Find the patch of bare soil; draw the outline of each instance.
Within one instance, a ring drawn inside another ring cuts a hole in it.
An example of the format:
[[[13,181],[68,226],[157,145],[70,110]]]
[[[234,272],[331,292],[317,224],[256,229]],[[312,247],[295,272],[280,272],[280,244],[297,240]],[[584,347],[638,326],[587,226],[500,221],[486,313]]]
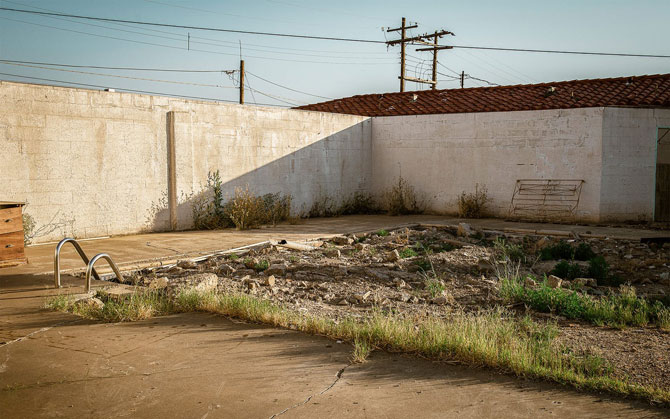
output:
[[[192,284],[205,274],[219,291],[247,293],[282,304],[295,310],[337,319],[345,317],[360,317],[380,309],[410,315],[446,317],[453,309],[473,312],[503,304],[499,295],[498,278],[493,262],[497,255],[492,242],[499,237],[519,245],[526,257],[520,273],[542,275],[552,269],[556,261],[539,262],[537,255],[540,248],[559,240],[532,236],[504,236],[497,232],[481,232],[431,228],[416,228],[393,231],[335,237],[328,240],[308,243],[314,250],[298,250],[289,248],[292,243],[271,245],[232,256],[216,256],[197,263],[185,260],[174,266],[146,271],[133,279],[138,284],[154,288],[175,287],[185,283]],[[652,384],[670,390],[670,334],[651,328],[633,328],[621,330],[593,326],[577,321],[567,321],[563,317],[529,311],[538,318],[556,320],[560,329],[559,339],[578,353],[600,354],[611,362],[616,371],[641,384]],[[640,294],[663,298],[670,290],[670,247],[623,241],[575,238],[573,242],[586,241],[598,255],[604,256],[611,266],[611,271],[635,286]],[[615,288],[595,286],[591,281],[584,291],[596,296],[616,292]]]

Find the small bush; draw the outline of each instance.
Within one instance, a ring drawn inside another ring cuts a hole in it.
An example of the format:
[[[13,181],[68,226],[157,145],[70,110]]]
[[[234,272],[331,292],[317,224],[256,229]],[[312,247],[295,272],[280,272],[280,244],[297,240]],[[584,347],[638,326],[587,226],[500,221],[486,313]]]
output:
[[[503,260],[508,260],[514,262],[526,262],[526,256],[522,246],[517,244],[514,244],[507,242],[504,239],[498,238],[494,241],[494,247],[497,252]]]
[[[381,229],[375,233],[377,236],[384,237],[389,235],[390,234],[387,230]]]
[[[272,226],[276,226],[278,222],[288,220],[290,216],[292,196],[288,195],[283,195],[280,193],[269,193],[262,196],[262,203],[263,207],[261,211],[261,224],[271,224]]]
[[[375,214],[379,212],[379,209],[371,195],[366,193],[356,192],[342,201],[337,211],[339,215],[371,214]]]
[[[427,276],[424,281],[424,287],[429,293],[432,298],[434,298],[444,292],[446,288],[444,282],[437,278],[431,276]]]
[[[24,234],[24,245],[29,245],[34,237],[34,232],[36,224],[32,216],[25,212],[22,213],[22,218]]]
[[[408,258],[415,257],[418,255],[416,251],[414,249],[407,247],[406,247],[399,251],[399,254],[401,258]]]
[[[406,215],[423,213],[425,209],[425,204],[422,200],[418,198],[414,189],[405,179],[400,176],[398,179],[397,184],[393,185],[390,189],[383,193],[383,200],[387,210],[390,215]]]
[[[596,279],[599,286],[617,286],[621,285],[624,281],[616,275],[612,275],[609,270],[609,266],[603,256],[598,256],[589,260],[588,275],[590,277]]]
[[[429,260],[425,259],[419,259],[415,261],[414,260],[414,264],[418,266],[421,271],[427,272],[431,270],[432,270],[432,265]]]
[[[541,260],[557,260],[561,259],[568,260],[572,260],[574,253],[573,249],[570,244],[564,241],[560,241],[553,245],[541,249],[540,256]]]
[[[223,186],[218,169],[216,172],[209,172],[208,174],[206,190],[200,195],[192,198],[192,211],[194,228],[199,230],[204,229],[219,229],[235,226],[230,218],[227,210],[227,206],[224,202]]]
[[[257,271],[263,271],[269,268],[269,261],[267,260],[262,260],[260,261],[254,265],[254,269]]]
[[[574,259],[581,261],[588,261],[597,256],[589,244],[582,241],[577,247],[574,252]]]
[[[237,229],[242,230],[249,229],[257,226],[263,221],[264,217],[263,213],[264,205],[262,198],[254,195],[250,192],[248,187],[242,188],[238,187],[235,190],[234,196],[230,203],[228,214],[233,223]]]
[[[458,199],[458,215],[462,218],[480,218],[483,216],[485,208],[488,202],[488,196],[486,187],[479,188],[477,183],[474,193],[470,193],[462,192]]]
[[[566,261],[561,261],[551,270],[550,274],[554,275],[567,280],[572,280],[583,276],[583,271],[580,265],[575,263],[571,263]]]

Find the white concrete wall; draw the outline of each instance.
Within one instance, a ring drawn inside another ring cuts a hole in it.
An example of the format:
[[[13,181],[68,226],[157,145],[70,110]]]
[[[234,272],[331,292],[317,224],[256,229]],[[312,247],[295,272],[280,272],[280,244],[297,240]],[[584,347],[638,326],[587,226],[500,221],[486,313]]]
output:
[[[294,194],[294,208],[308,207],[317,191],[331,196],[370,188],[370,121],[363,117],[250,106],[230,105],[124,93],[117,93],[6,82],[0,82],[0,200],[28,201],[27,213],[34,217],[39,233],[36,243],[59,239],[64,236],[89,237],[166,229],[167,225],[167,150],[166,115],[168,111],[178,111],[176,124],[177,186],[180,194],[197,193],[205,183],[208,171],[220,169],[227,191],[232,192],[233,186],[248,184],[255,193],[281,192]],[[190,224],[190,204],[183,202],[179,209],[181,228]]]
[[[462,191],[474,192],[476,184],[487,187],[491,200],[489,209],[493,216],[507,216],[517,179],[585,179],[577,214],[579,219],[594,221],[598,220],[600,207],[600,186],[602,138],[602,107],[584,109],[405,116],[374,118],[372,132],[372,192],[379,194],[388,189],[399,174],[429,199],[431,210],[440,213],[457,213],[457,197]]]
[[[657,127],[670,127],[670,109],[605,108],[603,116],[603,156],[601,198],[600,211],[602,220],[631,221],[652,220],[654,209]]]

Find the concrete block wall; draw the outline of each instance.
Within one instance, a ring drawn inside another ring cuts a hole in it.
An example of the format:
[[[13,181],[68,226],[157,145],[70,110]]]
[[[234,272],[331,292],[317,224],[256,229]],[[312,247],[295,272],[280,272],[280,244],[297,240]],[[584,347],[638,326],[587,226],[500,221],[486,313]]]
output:
[[[167,146],[166,113],[174,110],[177,116],[175,126],[178,194],[182,196],[199,192],[206,182],[208,170],[220,170],[227,192],[231,193],[234,186],[248,184],[255,193],[280,192],[293,194],[295,208],[309,207],[318,192],[331,196],[369,189],[370,125],[369,118],[292,110],[211,103],[142,95],[4,82],[0,82],[0,200],[28,201],[26,212],[36,220],[38,233],[35,242],[57,240],[65,236],[91,237],[167,229]],[[190,226],[190,204],[183,199],[179,208],[180,227]]]
[[[400,175],[428,199],[430,209],[436,212],[452,214],[457,212],[457,198],[463,191],[474,192],[476,185],[487,187],[490,200],[489,211],[496,216],[507,216],[517,179],[585,179],[577,214],[581,220],[598,221],[600,208],[600,182],[602,151],[602,107],[584,109],[405,116],[374,118],[372,132],[372,191],[378,195],[389,188]]]
[[[655,193],[655,181],[657,153],[657,131],[659,127],[670,127],[670,109],[605,108],[603,116],[603,152],[602,181],[600,204],[601,220],[632,221],[653,220]]]

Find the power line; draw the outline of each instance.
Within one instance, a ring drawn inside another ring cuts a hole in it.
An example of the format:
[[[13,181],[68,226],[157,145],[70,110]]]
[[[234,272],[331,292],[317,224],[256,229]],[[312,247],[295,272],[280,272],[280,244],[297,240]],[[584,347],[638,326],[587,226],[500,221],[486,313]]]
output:
[[[104,38],[129,42],[134,43],[173,49],[188,51],[188,48],[143,41],[129,39],[105,35],[96,34],[82,31],[57,27],[49,25],[41,24],[3,17],[0,17],[2,19],[26,24],[69,32]],[[369,65],[392,64],[391,62],[386,63],[382,62],[342,62],[322,61],[300,60],[294,60],[282,58],[255,56],[246,56],[249,58],[255,58],[275,61],[294,62],[321,64],[352,65]],[[228,56],[236,56],[238,54],[199,49],[190,48],[190,51],[200,52]]]
[[[202,70],[180,69],[145,68],[133,67],[117,67],[109,66],[87,65],[66,64],[28,61],[12,60],[0,59],[0,62],[5,63],[30,64],[74,68],[89,68],[98,69],[117,70],[140,71],[165,72],[203,73],[226,73],[232,71],[238,71],[236,70]]]
[[[253,76],[261,80],[279,87],[295,92],[304,94],[310,96],[312,96],[325,99],[331,100],[334,98],[326,97],[309,93],[284,86],[266,79],[248,71],[245,73]]]
[[[44,69],[52,71],[57,71],[73,73],[106,77],[110,77],[127,79],[175,84],[188,85],[203,87],[228,88],[236,88],[233,86],[227,86],[208,84],[189,82],[174,81],[139,77],[125,76],[110,74],[99,73],[65,69],[57,68],[52,68],[44,66],[26,64],[12,63],[4,63],[0,62],[1,63],[6,65],[23,66],[21,67]]]
[[[21,13],[34,14],[48,16],[56,16],[99,21],[114,22],[154,26],[209,31],[248,34],[253,35],[286,37],[321,40],[364,43],[385,44],[385,41],[351,38],[331,37],[308,35],[277,33],[254,31],[248,31],[219,28],[182,25],[152,22],[107,18],[61,13],[47,12],[12,8],[0,7],[0,10]],[[539,53],[569,54],[584,55],[630,57],[645,58],[670,58],[670,55],[652,54],[616,53],[604,52],[580,51],[514,48],[491,47],[464,45],[449,45],[454,48],[516,52]]]
[[[187,29],[209,31],[235,33],[268,36],[286,37],[308,39],[336,41],[368,43],[375,43],[384,44],[383,41],[348,38],[332,37],[292,34],[252,31],[236,30],[230,29],[182,25],[141,21],[97,17],[81,15],[49,12],[0,7],[0,10],[13,12],[51,16],[70,17],[80,19],[99,21],[127,23],[134,24]]]
[[[520,48],[512,48],[490,47],[476,46],[454,45],[450,45],[454,48],[466,49],[487,50],[518,52],[541,53],[567,54],[586,55],[609,56],[629,57],[648,58],[670,58],[670,55],[644,54],[620,53],[598,52],[579,51],[559,50],[526,49]]]
[[[222,48],[237,49],[237,43],[233,42],[229,42],[208,38],[193,36],[189,36],[173,32],[155,30],[142,28],[141,30],[161,33],[171,35],[171,36],[149,34],[135,30],[121,29],[103,25],[83,22],[79,22],[75,20],[51,16],[46,16],[47,18],[100,28],[151,37],[183,42],[187,41],[191,43],[197,44],[217,46]],[[310,54],[295,52],[274,51],[263,48],[247,48],[250,50],[274,54],[297,56],[320,57],[325,58],[348,59],[382,60],[387,57],[379,57],[343,56],[338,56],[319,54]],[[59,11],[31,6],[27,6],[37,9],[50,12],[59,13]],[[137,29],[135,26],[117,23],[110,23],[113,25],[128,27]],[[213,42],[196,41],[190,39],[202,39]],[[25,5],[21,3],[5,0],[9,3]],[[234,46],[223,44],[234,44]],[[186,48],[188,51],[192,48]]]

